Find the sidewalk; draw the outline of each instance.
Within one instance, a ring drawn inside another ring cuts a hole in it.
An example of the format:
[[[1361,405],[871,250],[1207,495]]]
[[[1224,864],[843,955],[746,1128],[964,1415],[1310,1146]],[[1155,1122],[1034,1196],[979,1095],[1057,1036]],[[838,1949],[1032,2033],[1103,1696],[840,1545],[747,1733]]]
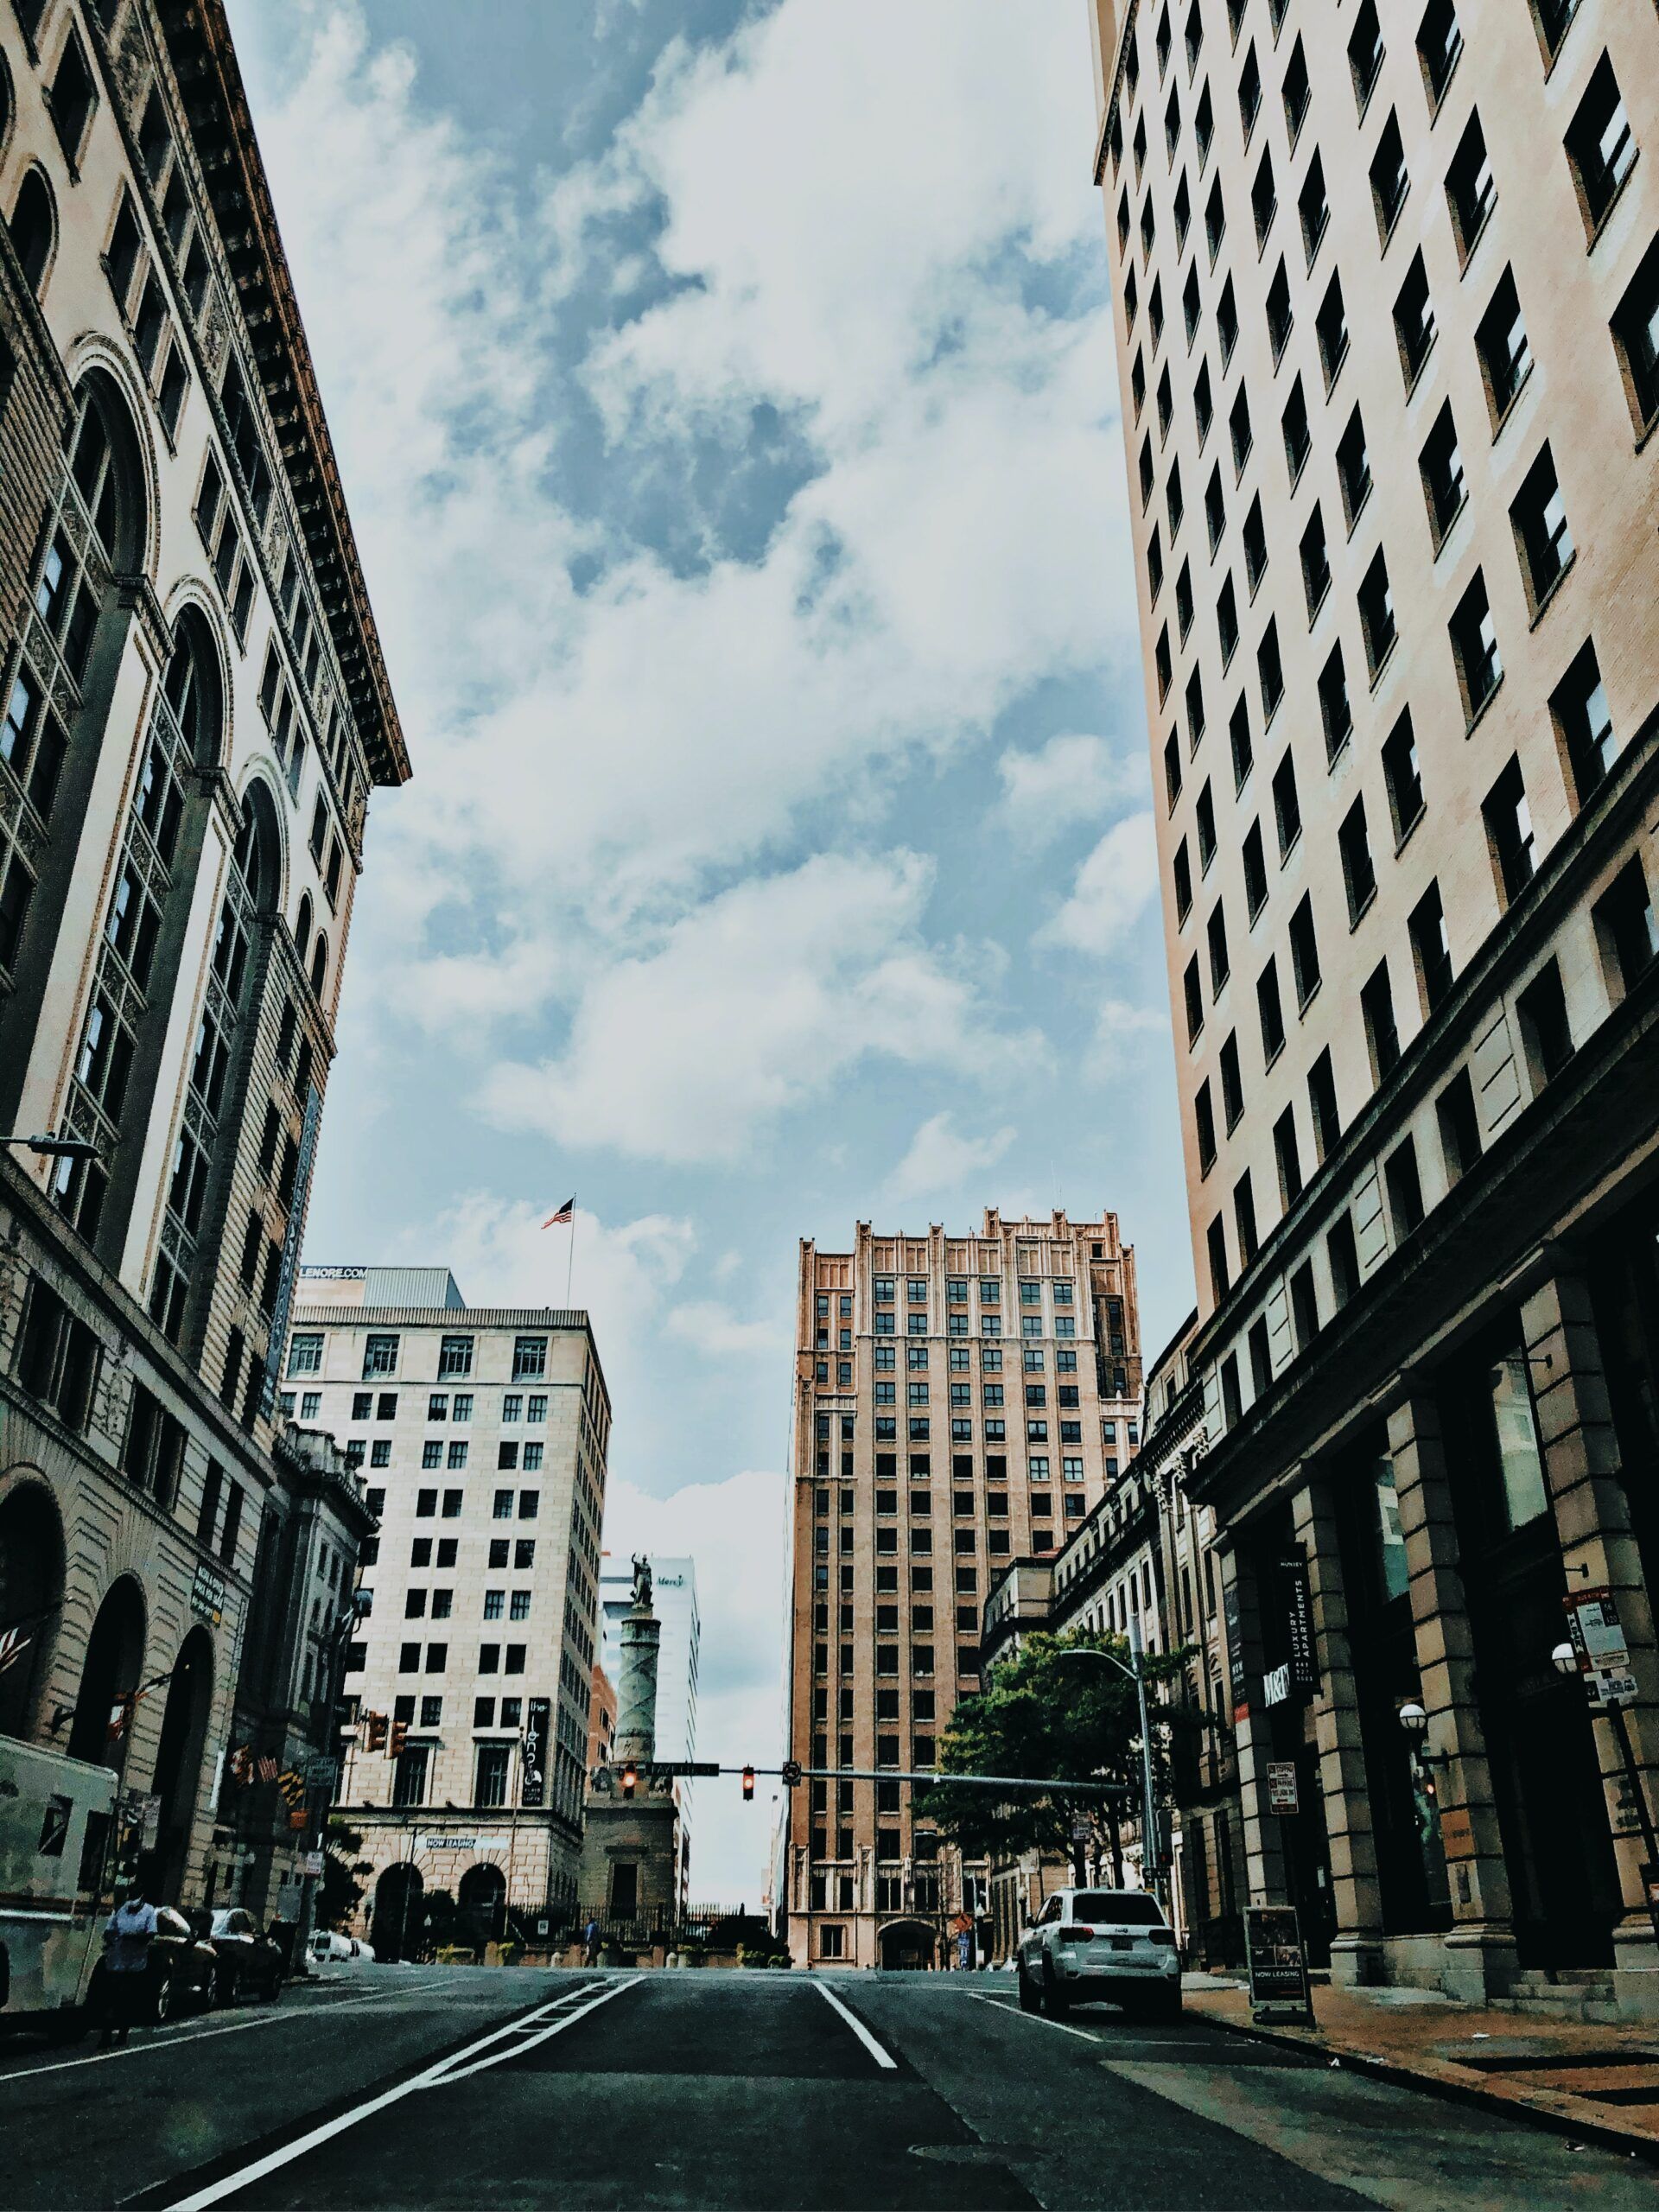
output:
[[[1437,1994],[1399,1988],[1355,1990],[1317,1985],[1313,1993],[1316,2028],[1255,2025],[1243,1983],[1195,1973],[1184,1980],[1186,2013],[1230,2031],[1300,2050],[1322,2051],[1361,2070],[1495,2109],[1659,2163],[1659,2032],[1649,2029],[1563,2023],[1467,2006]]]

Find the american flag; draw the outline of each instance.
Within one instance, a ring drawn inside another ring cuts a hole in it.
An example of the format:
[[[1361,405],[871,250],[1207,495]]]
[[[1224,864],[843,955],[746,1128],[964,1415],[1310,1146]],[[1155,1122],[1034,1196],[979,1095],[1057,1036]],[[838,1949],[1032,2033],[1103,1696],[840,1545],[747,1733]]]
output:
[[[0,1673],[22,1656],[31,1639],[29,1632],[22,1626],[16,1626],[0,1634]]]
[[[279,1762],[273,1757],[267,1755],[257,1758],[256,1770],[260,1782],[268,1783],[276,1780],[280,1771]]]
[[[574,1194],[541,1225],[543,1229],[556,1225],[566,1224],[574,1226],[574,1215],[575,1198]]]

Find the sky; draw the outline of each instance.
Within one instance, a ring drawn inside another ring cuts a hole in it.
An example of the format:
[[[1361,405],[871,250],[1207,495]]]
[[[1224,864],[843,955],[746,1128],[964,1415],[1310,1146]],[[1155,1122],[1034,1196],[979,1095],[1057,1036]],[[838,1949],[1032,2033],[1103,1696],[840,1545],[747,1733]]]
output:
[[[694,1554],[703,1617],[700,1755],[775,1766],[781,1751],[786,1490],[798,1238],[842,1249],[861,1217],[888,1230],[977,1226],[982,1211],[1116,1211],[1138,1256],[1145,1346],[1155,1351],[1192,1304],[1133,589],[1084,0],[231,0],[231,16],[415,772],[372,801],[308,1234],[308,1262],[447,1263],[472,1303],[565,1303],[588,1306],[614,1403],[606,1544]],[[767,1860],[767,1806],[742,1807],[735,1783],[700,1789],[691,1849],[699,1897],[758,1900]],[[574,1191],[575,1238],[538,1224]]]

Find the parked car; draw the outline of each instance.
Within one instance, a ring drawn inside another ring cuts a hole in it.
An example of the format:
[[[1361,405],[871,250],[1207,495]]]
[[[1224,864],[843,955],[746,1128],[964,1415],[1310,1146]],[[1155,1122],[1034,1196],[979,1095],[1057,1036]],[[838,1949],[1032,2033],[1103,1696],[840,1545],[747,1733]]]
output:
[[[233,2005],[244,1990],[271,2002],[280,1995],[286,1971],[284,1956],[279,1946],[260,1929],[252,1914],[243,1907],[195,1911],[188,1916],[196,1936],[211,1945],[215,1956],[215,2001],[221,2005]]]
[[[186,1916],[170,1907],[158,1907],[156,1930],[149,1946],[145,1972],[145,2014],[158,2025],[186,2010],[210,2010],[215,2000],[219,1963],[212,1943],[196,1934]],[[94,1972],[86,2000],[88,2014],[96,2020],[105,2011],[109,1972],[101,1959]]]
[[[336,1930],[318,1929],[312,1934],[308,1947],[308,1955],[313,1966],[350,1961],[374,1961],[375,1954],[369,1943]]]
[[[1181,2006],[1181,1965],[1176,1937],[1155,1897],[1147,1891],[1068,1888],[1053,1894],[1021,1939],[1016,1961],[1020,2008],[1062,2018],[1073,2003],[1104,2000],[1159,2020],[1178,2018]]]

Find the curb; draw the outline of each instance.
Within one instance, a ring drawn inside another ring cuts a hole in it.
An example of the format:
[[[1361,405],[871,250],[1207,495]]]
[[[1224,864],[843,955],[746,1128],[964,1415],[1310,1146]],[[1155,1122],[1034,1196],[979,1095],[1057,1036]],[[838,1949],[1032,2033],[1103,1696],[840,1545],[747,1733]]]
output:
[[[1659,2166],[1659,2139],[1627,2131],[1605,2120],[1559,2111],[1528,2100],[1509,2097],[1478,2082],[1466,2082],[1413,2067],[1380,2055],[1334,2044],[1317,2033],[1300,2034],[1228,2019],[1193,2006],[1186,2013],[1225,2033],[1306,2054],[1339,2059],[1344,2068],[1396,2087],[1410,2088],[1511,2118]]]

